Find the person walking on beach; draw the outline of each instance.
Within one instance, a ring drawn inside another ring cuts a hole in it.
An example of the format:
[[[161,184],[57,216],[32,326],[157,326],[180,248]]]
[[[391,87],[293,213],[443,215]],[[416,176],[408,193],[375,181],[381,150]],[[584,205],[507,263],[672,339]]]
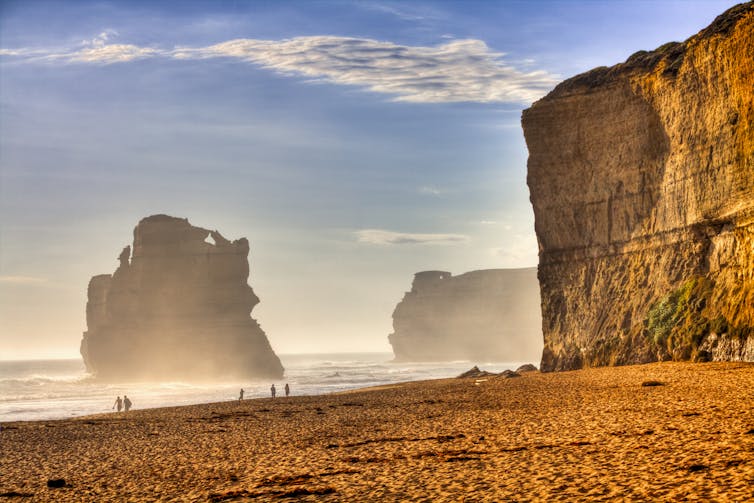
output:
[[[242,388],[241,387],[238,400],[240,401],[243,400],[244,393],[244,389]]]
[[[117,406],[117,412],[120,412],[122,408],[123,404],[122,400],[121,400],[120,396],[118,396],[113,406],[113,408],[114,410]]]
[[[276,389],[274,384],[272,384],[270,389],[272,398],[274,399],[276,396]]]
[[[290,388],[288,383],[286,383],[284,389],[286,398],[287,397],[288,397],[290,393]]]
[[[123,404],[124,402],[125,412],[128,412],[130,409],[132,405],[132,403],[129,398],[125,395],[124,394]]]

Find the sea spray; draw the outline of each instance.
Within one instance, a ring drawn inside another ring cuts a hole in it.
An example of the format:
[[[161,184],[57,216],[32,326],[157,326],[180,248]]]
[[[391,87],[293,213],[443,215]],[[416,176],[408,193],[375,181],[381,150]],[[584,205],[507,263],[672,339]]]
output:
[[[105,383],[89,378],[80,359],[66,360],[0,361],[0,422],[57,419],[111,412],[116,396],[129,395],[137,409],[237,400],[240,388],[245,390],[244,399],[268,397],[271,384],[268,380],[206,383],[162,382]],[[495,372],[517,368],[522,362],[503,363],[458,361],[452,362],[393,362],[391,353],[333,353],[329,354],[316,354],[280,355],[286,370],[285,378],[275,383],[282,389],[286,382],[290,385],[292,396],[316,395],[353,389],[409,381],[454,377],[474,365]]]

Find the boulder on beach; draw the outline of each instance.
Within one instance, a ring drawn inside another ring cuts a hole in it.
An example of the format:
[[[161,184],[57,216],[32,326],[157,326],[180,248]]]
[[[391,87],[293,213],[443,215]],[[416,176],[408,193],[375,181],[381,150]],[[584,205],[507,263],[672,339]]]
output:
[[[479,369],[477,365],[456,377],[459,378],[480,378],[489,377],[510,378],[521,377],[521,374],[515,371],[507,369],[499,373],[490,372]]]
[[[456,378],[478,378],[482,377],[495,376],[496,374],[491,372],[480,370],[477,365],[466,371],[461,374]]]
[[[504,378],[511,378],[522,377],[520,376],[522,375],[517,372],[512,370],[507,369],[502,372],[496,375],[499,377]]]

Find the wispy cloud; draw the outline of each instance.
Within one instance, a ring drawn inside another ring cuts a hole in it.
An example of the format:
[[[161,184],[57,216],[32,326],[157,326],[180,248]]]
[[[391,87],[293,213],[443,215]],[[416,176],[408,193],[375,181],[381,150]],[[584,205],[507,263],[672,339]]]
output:
[[[107,64],[134,61],[132,60],[148,58],[159,55],[159,51],[155,49],[141,47],[129,44],[104,44],[83,49],[69,55],[61,55],[61,59],[66,59],[71,62],[92,63],[103,63]]]
[[[432,186],[423,186],[418,189],[419,193],[424,195],[439,196],[446,192],[445,191],[439,188]]]
[[[68,55],[63,54],[61,57],[72,62],[93,63],[113,63],[126,62],[158,55],[161,52],[156,49],[141,47],[130,44],[116,44],[108,43],[113,37],[117,37],[118,33],[116,31],[107,29],[103,31],[92,40],[82,42],[82,48]]]
[[[105,29],[92,39],[90,40],[83,40],[81,45],[88,46],[86,45],[97,46],[101,46],[107,43],[107,41],[113,38],[118,36],[118,32],[112,29]]]
[[[403,21],[422,21],[428,18],[434,18],[437,16],[429,10],[415,7],[410,4],[396,4],[380,2],[363,2],[358,5],[369,10],[377,11],[391,15]]]
[[[92,39],[82,41],[76,48],[50,49],[20,48],[14,49],[0,49],[0,56],[14,57],[23,61],[41,63],[96,63],[101,64],[124,63],[139,59],[161,56],[169,56],[169,51],[129,44],[107,43],[118,34],[113,30],[104,30]]]
[[[373,92],[392,95],[396,101],[425,103],[458,102],[492,103],[496,102],[529,103],[541,97],[559,81],[557,76],[542,70],[524,71],[504,60],[504,53],[493,51],[483,41],[474,39],[454,40],[436,46],[411,46],[370,39],[330,36],[305,36],[282,40],[236,39],[204,47],[176,47],[168,49],[110,42],[117,33],[106,31],[74,48],[51,50],[21,48],[0,50],[0,55],[30,62],[113,64],[149,58],[164,58],[184,60],[201,60],[215,58],[237,59],[272,70],[284,75],[304,77],[313,82],[324,82],[361,87]]]
[[[378,229],[365,229],[356,231],[357,241],[362,243],[385,245],[427,244],[425,245],[455,244],[469,241],[469,236],[458,234],[437,234],[415,233],[404,233]]]

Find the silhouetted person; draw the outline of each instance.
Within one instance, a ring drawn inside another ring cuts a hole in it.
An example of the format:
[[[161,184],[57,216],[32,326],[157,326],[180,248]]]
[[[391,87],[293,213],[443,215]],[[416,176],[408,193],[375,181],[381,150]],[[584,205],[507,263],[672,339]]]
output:
[[[274,384],[272,384],[270,389],[272,398],[275,398],[276,394],[276,389]]]
[[[117,412],[120,412],[122,408],[123,404],[122,400],[121,400],[120,396],[118,396],[113,406],[113,408],[114,410],[117,406]]]
[[[284,388],[285,392],[285,396],[288,397],[290,393],[290,388],[288,383],[286,383]]]
[[[243,400],[244,394],[244,389],[242,388],[241,387],[238,400],[240,401]]]
[[[132,405],[132,403],[129,398],[125,395],[124,394],[123,404],[124,402],[125,412],[128,412],[130,409]]]

